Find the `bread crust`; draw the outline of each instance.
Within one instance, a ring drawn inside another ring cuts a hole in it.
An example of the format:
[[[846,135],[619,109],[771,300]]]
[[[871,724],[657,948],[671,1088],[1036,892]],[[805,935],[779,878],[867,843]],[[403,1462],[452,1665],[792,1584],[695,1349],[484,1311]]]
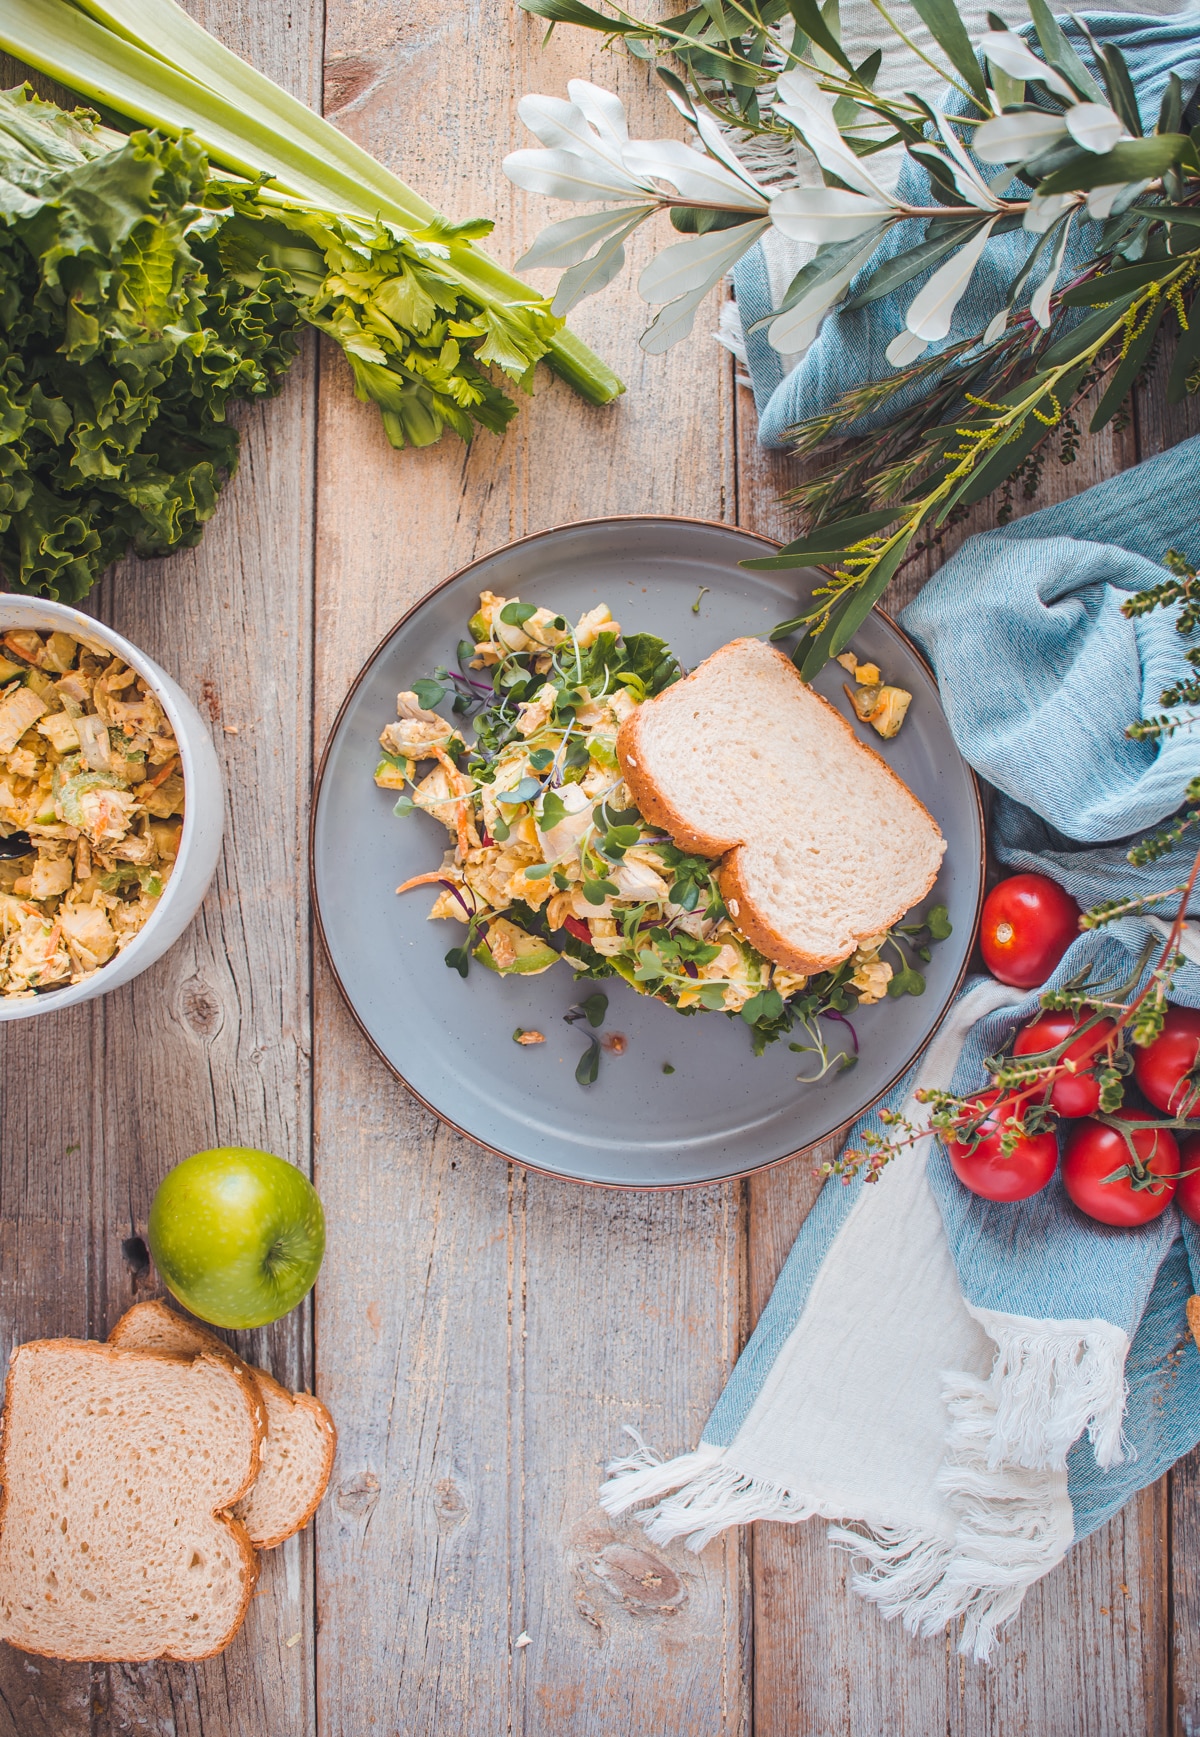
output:
[[[66,1662],[152,1662],[156,1659],[196,1663],[219,1654],[233,1641],[245,1619],[259,1576],[259,1557],[244,1526],[228,1511],[253,1483],[261,1456],[261,1445],[265,1432],[265,1417],[260,1397],[244,1373],[213,1357],[208,1358],[226,1372],[232,1374],[242,1388],[255,1431],[251,1470],[229,1505],[212,1511],[212,1518],[227,1529],[242,1561],[242,1600],[228,1629],[218,1642],[203,1652],[165,1649],[133,1659],[118,1653],[51,1651],[3,1636],[10,1645],[31,1655],[60,1659]],[[4,1420],[11,1416],[13,1382],[20,1353],[47,1348],[76,1347],[109,1360],[134,1356],[161,1358],[172,1354],[160,1352],[123,1350],[100,1341],[61,1338],[30,1341],[16,1347],[10,1357],[4,1392]],[[2,1534],[8,1505],[7,1429],[0,1429],[0,1530]],[[176,1355],[171,1360],[182,1363],[196,1360]]]
[[[196,1350],[180,1348],[172,1354],[190,1358],[202,1349],[243,1371],[259,1390],[264,1416],[264,1437],[267,1433],[265,1395],[269,1389],[280,1402],[310,1412],[320,1431],[324,1446],[323,1464],[315,1493],[299,1518],[287,1527],[275,1533],[255,1537],[250,1541],[260,1550],[275,1548],[308,1525],[325,1495],[332,1472],[336,1450],[337,1432],[330,1412],[316,1396],[287,1389],[265,1370],[243,1364],[229,1345],[206,1327],[181,1315],[162,1299],[151,1299],[134,1305],[122,1315],[109,1334],[109,1344],[120,1347],[127,1331],[134,1329],[137,1319],[152,1313],[164,1329],[194,1343]]]
[[[301,1531],[311,1522],[327,1491],[336,1455],[337,1431],[331,1414],[328,1409],[316,1396],[303,1391],[291,1392],[283,1388],[293,1405],[310,1413],[321,1431],[324,1445],[324,1458],[317,1488],[301,1517],[276,1539],[261,1547],[270,1548]]]
[[[918,897],[904,904],[875,928],[855,935],[853,946],[831,955],[815,955],[798,950],[759,911],[741,873],[740,852],[746,840],[703,833],[660,793],[642,758],[642,725],[661,694],[639,706],[619,727],[616,744],[618,763],[634,804],[647,821],[667,832],[677,847],[691,854],[719,860],[714,874],[723,899],[737,928],[763,956],[790,972],[810,976],[831,969],[851,955],[864,938],[894,925],[931,890],[941,869],[938,863]],[[855,751],[873,760],[925,817],[937,838],[943,837],[932,814],[877,752],[863,742],[837,708],[802,680],[792,661],[774,647],[763,647],[761,642],[744,635],[720,648],[681,681],[663,692],[675,696],[714,664],[750,644],[767,651],[786,669],[790,677],[816,699],[836,722]]]

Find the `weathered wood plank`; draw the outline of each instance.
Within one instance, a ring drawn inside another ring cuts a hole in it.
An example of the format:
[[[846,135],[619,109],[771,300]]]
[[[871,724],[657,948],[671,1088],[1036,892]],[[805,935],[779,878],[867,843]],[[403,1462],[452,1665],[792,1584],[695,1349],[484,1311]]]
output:
[[[644,1543],[636,1525],[612,1525],[594,1504],[604,1458],[622,1449],[621,1423],[638,1423],[667,1451],[691,1445],[736,1353],[739,1257],[736,1189],[667,1196],[614,1195],[527,1176],[438,1129],[367,1052],[321,967],[315,976],[315,1152],[333,1234],[316,1314],[318,1371],[344,1431],[342,1469],[320,1546],[318,1683],[322,1722],[331,1733],[358,1733],[370,1718],[407,1735],[432,1731],[716,1734],[743,1730],[739,1541],[728,1537],[698,1559],[679,1549],[628,1557]],[[647,359],[635,345],[641,309],[628,279],[574,321],[629,381],[629,395],[609,411],[593,411],[548,378],[503,440],[396,456],[351,394],[339,359],[328,359],[322,378],[316,692],[319,737],[365,653],[403,607],[449,570],[518,534],[577,517],[644,509],[724,517],[733,505],[729,398],[701,316],[695,341],[665,360]],[[501,217],[493,251],[513,259],[545,220],[543,203],[515,193],[498,173],[503,151],[523,142],[514,104],[522,90],[557,91],[589,62],[580,37],[540,53],[540,26],[500,0],[467,12],[421,4],[352,6],[338,0],[327,9],[330,90],[349,100],[337,119],[456,218],[481,211]],[[591,61],[631,99],[634,129],[662,106],[647,101],[645,71],[619,56]]]
[[[242,468],[198,551],[116,570],[93,596],[96,613],[160,661],[210,715],[229,790],[227,839],[217,880],[197,921],[163,961],[112,997],[30,1025],[5,1028],[3,1083],[3,1320],[6,1343],[54,1332],[102,1336],[123,1309],[154,1286],[121,1245],[144,1234],[149,1200],[164,1169],[193,1150],[221,1142],[261,1145],[309,1167],[308,972],[304,822],[309,783],[315,347],[310,341],[278,400],[245,415]],[[245,1629],[224,1656],[201,1666],[61,1666],[0,1648],[0,1733],[155,1731],[169,1737],[313,1730],[312,1535],[269,1554]],[[249,10],[228,0],[208,0],[196,13],[232,45],[312,102],[320,92],[320,6]],[[311,1381],[310,1324],[303,1310],[269,1332],[245,1336],[242,1349],[291,1384]]]

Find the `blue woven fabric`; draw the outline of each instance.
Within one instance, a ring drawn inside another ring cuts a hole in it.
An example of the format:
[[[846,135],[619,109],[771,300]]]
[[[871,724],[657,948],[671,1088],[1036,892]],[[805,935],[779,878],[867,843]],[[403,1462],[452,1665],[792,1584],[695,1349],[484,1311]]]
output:
[[[1188,781],[1200,773],[1200,735],[1185,727],[1161,746],[1128,743],[1123,726],[1134,718],[1161,714],[1161,690],[1189,673],[1172,611],[1157,610],[1134,624],[1119,614],[1122,597],[1162,578],[1161,557],[1170,546],[1200,560],[1200,528],[1195,505],[1200,476],[1200,438],[1194,438],[1143,465],[1005,528],[971,539],[938,573],[900,619],[933,663],[956,740],[967,759],[1002,792],[994,811],[993,849],[1008,868],[1050,871],[1083,906],[1118,893],[1161,891],[1187,879],[1194,840],[1140,871],[1126,861],[1130,835],[1152,828],[1176,810]],[[1102,1472],[1086,1439],[1076,1445],[1068,1465],[1077,1537],[1092,1530],[1200,1439],[1200,1360],[1183,1315],[1186,1297],[1200,1287],[1200,1240],[1174,1209],[1136,1233],[1105,1229],[1073,1209],[1057,1177],[1044,1193],[1014,1207],[990,1205],[965,1194],[939,1144],[928,1169],[968,1301],[983,1307],[1048,1317],[1104,1317],[1131,1334],[1126,1434],[1134,1451],[1120,1466]],[[1130,974],[1145,945],[1162,937],[1141,917],[1077,940],[1051,981],[1063,981],[1087,965],[1114,980]],[[983,1059],[1034,1011],[1036,994],[1018,1009],[980,1021],[963,1052],[954,1089],[969,1090],[984,1082]],[[1173,999],[1200,1006],[1200,968],[1188,964],[1175,980]]]
[[[1185,728],[1159,750],[1147,745],[1131,755],[1123,729],[1134,718],[1161,711],[1159,689],[1187,674],[1184,640],[1167,611],[1157,611],[1135,628],[1118,613],[1123,596],[1164,576],[1152,557],[1175,545],[1197,554],[1200,436],[1072,500],[967,542],[900,618],[932,663],[955,738],[966,759],[998,787],[992,848],[1011,869],[1046,869],[1085,906],[1120,890],[1160,891],[1185,879],[1192,851],[1182,848],[1138,872],[1125,860],[1130,835],[1175,813],[1188,780],[1200,772],[1200,734]],[[1185,1299],[1200,1286],[1200,1234],[1173,1209],[1137,1232],[1110,1230],[1076,1211],[1056,1178],[1044,1192],[1015,1206],[988,1203],[961,1188],[936,1142],[926,1164],[966,1301],[977,1308],[1051,1321],[1102,1318],[1130,1336],[1125,1461],[1102,1471],[1086,1438],[1077,1443],[1067,1465],[1077,1538],[1086,1535],[1200,1439],[1200,1358],[1186,1326]],[[830,1181],[803,1227],[766,1310],[703,1434],[717,1446],[731,1442],[805,1305],[814,1277],[864,1183]],[[1086,968],[1113,984],[1136,973],[1146,944],[1162,945],[1162,931],[1140,917],[1080,936],[1048,982],[1055,987]],[[1037,992],[979,1022],[967,1037],[952,1083],[956,1092],[972,1092],[986,1083],[985,1061],[1039,1006]],[[1188,964],[1175,980],[1174,1000],[1200,1007],[1200,967]],[[881,1107],[897,1110],[912,1090],[915,1068]],[[848,1144],[860,1147],[865,1128],[881,1128],[877,1107],[853,1129]]]
[[[800,364],[786,375],[782,358],[771,347],[765,330],[751,333],[750,327],[774,309],[761,247],[755,247],[734,269],[734,287],[746,340],[747,360],[759,415],[759,441],[767,447],[785,446],[787,431],[805,419],[825,411],[843,392],[893,371],[883,352],[904,324],[906,310],[933,270],[920,275],[894,293],[857,310],[832,314]],[[1169,18],[1126,14],[1083,13],[1099,44],[1118,46],[1129,64],[1145,129],[1153,130],[1169,72],[1177,72],[1188,97],[1200,79],[1200,11]],[[1017,231],[991,239],[956,311],[947,338],[927,349],[930,356],[980,330],[1003,303],[1008,285],[1027,258],[1036,237]],[[933,388],[933,378],[897,393],[881,410],[847,424],[841,432],[851,437],[881,426]],[[853,294],[877,265],[914,245],[923,227],[915,222],[898,225],[849,288]],[[896,192],[909,204],[931,203],[929,177],[909,160],[902,171]],[[1066,253],[1065,272],[1079,263],[1093,247],[1099,226],[1077,221]],[[1061,19],[1084,59],[1091,62],[1090,50],[1072,19]]]

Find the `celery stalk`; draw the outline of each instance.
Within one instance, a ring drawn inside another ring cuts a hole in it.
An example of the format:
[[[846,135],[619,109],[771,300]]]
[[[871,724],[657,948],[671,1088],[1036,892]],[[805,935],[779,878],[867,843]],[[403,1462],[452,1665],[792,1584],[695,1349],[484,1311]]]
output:
[[[270,185],[282,193],[366,218],[381,217],[413,230],[437,221],[435,209],[342,133],[223,46],[171,0],[80,0],[81,10],[63,0],[0,0],[0,47],[86,97],[147,126],[176,134],[189,128],[214,164],[242,176],[270,175]],[[466,291],[483,302],[530,306],[543,298],[469,242],[448,237],[449,266]],[[617,375],[565,328],[549,338],[549,362],[563,378],[592,403],[605,404],[625,390]]]

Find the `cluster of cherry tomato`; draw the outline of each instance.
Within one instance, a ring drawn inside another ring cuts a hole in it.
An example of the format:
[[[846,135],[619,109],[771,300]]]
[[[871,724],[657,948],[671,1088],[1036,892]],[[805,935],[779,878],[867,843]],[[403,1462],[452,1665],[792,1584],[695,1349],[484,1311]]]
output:
[[[1200,1091],[1193,1076],[1200,1050],[1200,1011],[1171,1006],[1160,1036],[1133,1055],[1133,1077],[1150,1110],[1125,1105],[1099,1120],[1101,1086],[1096,1071],[1116,1027],[1113,1019],[1081,1019],[1069,1012],[1043,1012],[1016,1035],[1014,1057],[1031,1057],[1063,1049],[1057,1065],[1072,1064],[1053,1076],[1047,1107],[1068,1124],[1062,1166],[1064,1189],[1077,1208],[1105,1224],[1131,1228],[1157,1218],[1173,1200],[1185,1215],[1200,1223]],[[981,939],[984,961],[999,980],[1027,989],[1046,980],[1079,932],[1079,909],[1060,886],[1044,876],[1025,874],[1000,883],[985,901]],[[1003,1151],[1005,1124],[1020,1114],[1021,1102],[1010,1090],[995,1088],[972,1099],[971,1136],[945,1142],[951,1165],[962,1184],[988,1200],[1011,1202],[1027,1198],[1046,1187],[1059,1165],[1059,1143],[1056,1131],[1021,1134]],[[1179,1123],[1196,1122],[1195,1134],[1156,1123],[1155,1110]]]

